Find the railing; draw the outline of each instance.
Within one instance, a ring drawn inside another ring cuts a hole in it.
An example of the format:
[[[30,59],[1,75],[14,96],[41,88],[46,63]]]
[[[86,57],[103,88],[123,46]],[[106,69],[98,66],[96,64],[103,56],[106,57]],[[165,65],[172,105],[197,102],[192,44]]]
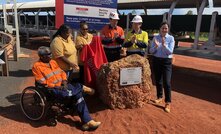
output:
[[[17,61],[17,58],[15,48],[15,40],[13,36],[9,34],[5,33],[1,31],[0,32],[0,64],[2,67],[2,76],[9,76],[9,64],[8,60],[13,60]]]

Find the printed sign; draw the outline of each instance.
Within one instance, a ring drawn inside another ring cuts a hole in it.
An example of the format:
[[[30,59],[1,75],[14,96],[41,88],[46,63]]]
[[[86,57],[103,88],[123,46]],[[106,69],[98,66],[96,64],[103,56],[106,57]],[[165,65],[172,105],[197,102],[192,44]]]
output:
[[[102,27],[109,22],[109,16],[110,12],[118,10],[117,9],[117,0],[56,0],[56,28],[57,28],[64,23],[69,25],[70,26],[75,29],[79,29],[79,22],[82,21],[86,21],[89,25],[90,29],[97,30],[101,30]]]
[[[120,69],[120,85],[123,86],[128,85],[132,85],[141,83],[142,69],[142,67],[135,67],[131,68],[124,68]]]
[[[4,50],[0,50],[0,64],[5,64],[5,60],[4,62],[5,58]]]

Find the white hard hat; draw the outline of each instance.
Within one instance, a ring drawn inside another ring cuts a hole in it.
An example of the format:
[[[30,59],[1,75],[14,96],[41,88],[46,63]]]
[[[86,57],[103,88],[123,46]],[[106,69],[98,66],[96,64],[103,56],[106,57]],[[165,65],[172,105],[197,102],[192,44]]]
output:
[[[131,22],[136,23],[142,23],[143,21],[142,22],[142,17],[138,15],[136,15]]]
[[[110,12],[109,17],[111,19],[119,20],[119,16],[117,12]]]

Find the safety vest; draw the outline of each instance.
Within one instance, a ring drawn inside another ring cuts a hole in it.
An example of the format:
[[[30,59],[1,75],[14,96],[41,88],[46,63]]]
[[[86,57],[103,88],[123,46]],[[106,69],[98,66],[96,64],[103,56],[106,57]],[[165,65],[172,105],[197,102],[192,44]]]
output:
[[[122,28],[118,26],[115,28],[111,27],[110,25],[106,25],[106,27],[105,25],[101,31],[101,37],[104,38],[109,38],[113,39],[116,33],[119,35],[117,36],[124,38],[124,32]],[[114,48],[120,48],[121,46],[121,44],[117,44],[117,43],[115,40],[113,43],[106,45],[104,45],[104,48],[111,48],[109,49]]]
[[[37,82],[41,84],[47,85],[49,88],[60,87],[63,80],[67,80],[67,78],[66,73],[62,70],[61,69],[56,62],[57,61],[51,60],[48,64],[43,62],[39,61],[35,63],[32,69],[32,71],[35,77],[36,82]]]
[[[131,41],[131,38],[134,36],[136,36],[136,39],[139,41],[141,41],[147,44],[148,44],[148,33],[142,30],[141,29],[139,33],[136,33],[133,31],[128,32],[127,36],[126,37],[125,42]],[[126,50],[129,52],[145,52],[145,48],[140,48],[134,43],[134,44]]]

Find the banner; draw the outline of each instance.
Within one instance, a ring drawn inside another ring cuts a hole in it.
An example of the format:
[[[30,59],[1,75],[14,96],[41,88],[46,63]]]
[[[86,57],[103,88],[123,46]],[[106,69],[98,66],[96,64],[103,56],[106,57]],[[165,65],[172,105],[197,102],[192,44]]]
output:
[[[56,28],[57,28],[64,23],[70,26],[74,29],[79,29],[79,22],[81,21],[85,21],[89,24],[89,28],[93,30],[101,30],[101,28],[109,22],[109,13],[117,10],[117,0],[56,0]]]

